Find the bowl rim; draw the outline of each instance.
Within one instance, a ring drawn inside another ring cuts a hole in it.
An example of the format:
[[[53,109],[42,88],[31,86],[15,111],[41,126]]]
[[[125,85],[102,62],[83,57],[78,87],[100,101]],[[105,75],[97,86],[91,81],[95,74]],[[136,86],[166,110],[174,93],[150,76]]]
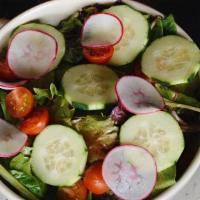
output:
[[[186,184],[190,181],[192,177],[200,166],[200,146],[199,148],[191,163],[180,179],[178,180],[176,184],[165,191],[155,198],[153,199],[158,200],[168,200],[181,191]],[[70,4],[65,0],[53,0],[38,5],[25,11],[17,16],[11,20],[5,25],[0,29],[0,36],[2,32],[3,33],[9,35],[9,31],[10,27],[16,27],[15,24],[18,21],[26,19],[26,17],[30,15],[34,15],[35,12],[41,9],[45,9],[54,5]],[[140,11],[148,13],[152,15],[159,15],[163,16],[163,14],[157,10],[149,6],[139,2],[137,2],[133,0],[123,0],[121,1]],[[0,180],[0,190],[3,195],[10,199],[15,200],[23,200],[23,198],[21,197],[8,187]],[[118,0],[76,0],[76,3],[79,4],[84,1],[87,2],[86,5],[90,5],[95,3],[99,3],[103,4],[108,2],[113,3],[117,1]],[[177,25],[178,32],[183,36],[189,39],[190,40],[192,40],[188,34],[179,26]],[[26,20],[29,21],[31,20]]]

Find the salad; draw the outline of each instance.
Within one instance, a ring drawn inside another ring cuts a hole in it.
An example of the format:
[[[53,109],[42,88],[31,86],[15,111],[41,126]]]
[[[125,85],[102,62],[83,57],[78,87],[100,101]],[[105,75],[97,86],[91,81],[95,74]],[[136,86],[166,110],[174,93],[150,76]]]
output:
[[[58,26],[54,27],[36,20],[21,25],[12,32],[6,46],[1,48],[0,59],[0,176],[3,181],[27,200],[51,199],[62,200],[112,200],[119,199],[130,200],[151,199],[176,183],[181,174],[179,163],[187,165],[184,158],[193,136],[189,133],[199,130],[198,126],[200,109],[198,72],[200,67],[200,51],[197,45],[189,39],[179,35],[175,21],[172,15],[166,17],[154,16],[139,11],[121,2],[112,4],[100,5],[96,4],[86,7],[60,22]]]

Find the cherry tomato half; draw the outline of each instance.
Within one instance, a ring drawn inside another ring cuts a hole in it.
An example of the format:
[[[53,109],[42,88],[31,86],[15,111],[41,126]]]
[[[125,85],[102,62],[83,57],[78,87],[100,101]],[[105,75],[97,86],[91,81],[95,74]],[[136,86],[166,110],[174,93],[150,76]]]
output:
[[[14,74],[10,69],[7,62],[5,61],[7,60],[1,60],[0,63],[0,79],[6,81],[12,81],[17,80],[17,78]]]
[[[95,194],[100,195],[98,194],[103,194],[109,191],[109,189],[104,180],[103,181],[102,170],[102,165],[101,161],[90,166],[86,171],[83,178],[84,184],[88,190]]]
[[[7,110],[10,114],[12,117],[17,118],[22,118],[28,115],[33,109],[34,103],[34,99],[33,95],[27,88],[23,87],[18,87],[7,94],[6,99],[6,106]]]
[[[47,108],[42,107],[33,111],[21,124],[19,128],[20,130],[28,135],[36,135],[40,133],[49,123],[49,119],[50,119],[49,113],[47,109]]]
[[[104,64],[108,62],[111,58],[114,52],[114,50],[113,46],[108,46],[110,47],[105,47],[89,48],[84,48],[83,50],[83,54],[86,59],[91,63],[98,64]]]
[[[81,180],[77,182],[74,186],[70,187],[62,187],[58,189],[57,194],[57,200],[86,200],[87,196],[87,190],[82,181]]]

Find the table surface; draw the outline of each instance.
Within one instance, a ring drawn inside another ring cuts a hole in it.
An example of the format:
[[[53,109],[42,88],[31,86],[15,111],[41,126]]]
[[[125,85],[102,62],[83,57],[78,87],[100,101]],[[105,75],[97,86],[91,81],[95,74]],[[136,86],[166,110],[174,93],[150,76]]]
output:
[[[159,10],[165,14],[173,13],[174,16],[178,24],[189,33],[196,43],[200,46],[200,16],[198,4],[198,0],[143,0],[139,1],[147,4]],[[0,0],[0,18],[2,17],[7,18],[11,18],[23,11],[45,0]],[[200,200],[200,167],[190,181],[177,196],[176,196],[171,200]],[[5,196],[0,191],[0,200],[7,200]]]

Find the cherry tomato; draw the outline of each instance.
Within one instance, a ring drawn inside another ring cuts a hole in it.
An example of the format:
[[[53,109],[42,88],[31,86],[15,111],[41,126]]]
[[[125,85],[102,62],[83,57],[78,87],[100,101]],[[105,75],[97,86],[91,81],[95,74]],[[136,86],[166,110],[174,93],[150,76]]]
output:
[[[27,117],[21,124],[19,128],[20,130],[28,135],[36,135],[40,133],[49,123],[49,119],[50,119],[48,110],[46,109],[48,108],[41,107],[43,108],[39,108],[34,111],[29,115]]]
[[[89,48],[84,48],[83,50],[83,54],[84,56],[89,62],[97,64],[104,64],[108,62],[111,58],[114,52],[114,50],[113,46],[108,46],[110,47],[105,47]]]
[[[70,187],[62,187],[58,189],[57,196],[57,200],[86,200],[87,196],[87,190],[82,181],[81,180],[77,182],[74,186]]]
[[[14,74],[10,69],[7,62],[5,60],[1,60],[0,63],[0,79],[6,81],[12,81],[17,80],[17,78]]]
[[[98,194],[103,194],[109,191],[109,189],[104,180],[103,181],[102,170],[102,165],[101,161],[90,166],[86,171],[84,175],[84,176],[83,180],[85,185],[88,190],[95,194],[100,195]]]
[[[34,99],[33,95],[27,88],[23,87],[18,87],[7,94],[6,99],[6,106],[7,110],[10,114],[12,117],[17,118],[22,118],[28,115],[33,109],[34,103]]]

